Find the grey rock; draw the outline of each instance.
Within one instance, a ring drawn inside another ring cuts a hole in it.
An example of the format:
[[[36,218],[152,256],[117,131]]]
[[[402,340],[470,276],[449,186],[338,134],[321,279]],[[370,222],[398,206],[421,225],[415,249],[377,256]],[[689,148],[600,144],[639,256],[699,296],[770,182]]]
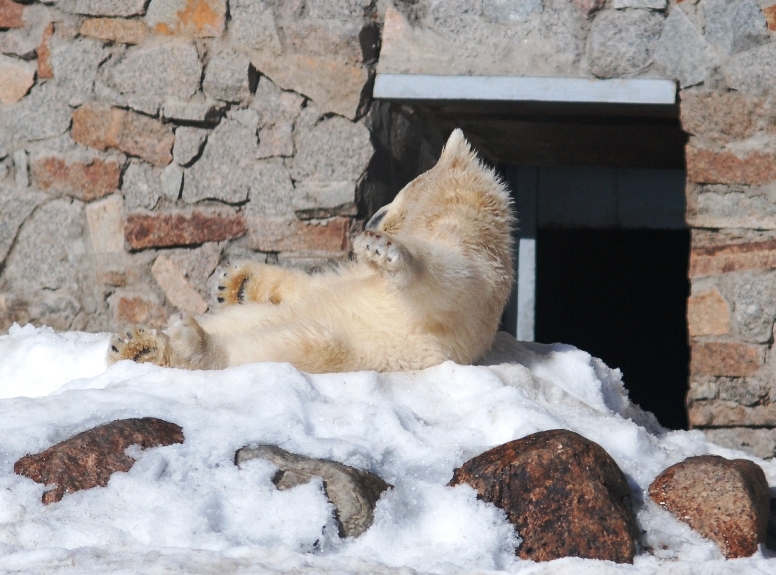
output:
[[[170,260],[182,270],[192,286],[211,306],[217,303],[215,299],[219,277],[212,277],[221,259],[221,248],[218,243],[207,243],[196,249],[174,249],[166,251]]]
[[[729,186],[725,185],[696,185],[687,188],[687,223],[694,228],[725,228],[760,229],[765,230],[776,229],[776,190],[769,192],[769,188]]]
[[[330,20],[306,19],[283,20],[281,29],[285,47],[290,53],[311,54],[326,56],[336,55],[352,62],[362,62],[376,58],[379,33],[374,25],[362,21],[344,20]]]
[[[351,19],[362,18],[370,12],[375,7],[375,0],[307,0],[306,4],[309,15],[314,18],[331,19]]]
[[[36,58],[36,51],[43,36],[43,32],[49,23],[49,19],[41,14],[32,14],[33,11],[39,10],[43,7],[29,6],[25,10],[25,20],[29,23],[25,28],[11,29],[0,33],[0,53],[16,56],[26,60],[31,60]],[[43,8],[44,12],[47,10]]]
[[[138,159],[132,159],[123,176],[122,190],[125,200],[125,204],[128,211],[140,209],[154,209],[162,195],[162,189],[159,171],[146,162]]]
[[[612,0],[611,7],[616,9],[639,8],[644,8],[662,10],[666,8],[668,3],[667,0]]]
[[[441,34],[454,42],[459,42],[468,38],[474,33],[480,21],[479,16],[482,12],[482,0],[438,0],[433,3],[430,12],[430,24]]]
[[[196,122],[217,123],[223,115],[223,112],[227,104],[216,100],[206,99],[202,93],[199,92],[190,99],[185,101],[174,98],[166,98],[163,103],[161,111],[163,117],[169,119]]]
[[[19,229],[35,208],[47,199],[46,195],[30,190],[26,190],[22,193],[7,185],[0,182],[0,265],[4,261],[11,247]]]
[[[125,99],[125,102],[128,107],[148,115],[155,116],[157,115],[162,104],[158,95],[148,94],[150,95],[140,94],[128,94]]]
[[[280,159],[270,159],[257,162],[253,169],[250,184],[250,202],[247,209],[249,217],[253,215],[285,215],[291,213],[291,205],[294,192],[294,188],[288,171]]]
[[[255,134],[235,120],[224,120],[210,135],[201,158],[190,169],[184,182],[183,197],[184,201],[191,203],[206,199],[214,199],[230,203],[240,203],[247,200],[253,163],[256,159],[258,150],[257,138]]]
[[[746,406],[752,406],[769,396],[769,387],[765,382],[750,378],[719,378],[718,383],[719,392],[718,397],[724,401],[731,401]]]
[[[31,320],[38,324],[46,325],[58,331],[64,331],[70,329],[78,313],[83,308],[78,300],[71,294],[66,291],[59,290],[54,292],[46,290],[36,293],[30,299],[28,310]]]
[[[67,103],[68,98],[66,93],[61,90],[52,82],[45,82],[34,87],[28,96],[5,110],[8,118],[8,127],[16,141],[24,140],[31,141],[40,140],[57,136],[64,133],[70,126],[72,112]]]
[[[88,100],[92,92],[99,65],[108,57],[108,53],[100,42],[86,38],[79,38],[73,41],[52,40],[51,63],[56,82],[69,96],[68,103],[72,106],[77,106]]]
[[[173,163],[162,169],[160,178],[163,196],[170,200],[175,202],[179,197],[183,182],[184,172],[178,165]]]
[[[259,134],[259,149],[258,158],[279,157],[289,157],[294,155],[294,147],[292,134],[293,130],[293,125],[288,122],[282,122],[262,129]]]
[[[745,272],[736,275],[733,290],[733,306],[734,332],[745,341],[763,343],[770,339],[776,315],[776,274],[770,273]]]
[[[706,79],[717,65],[717,57],[712,47],[708,44],[699,31],[681,9],[673,9],[665,22],[661,36],[654,54],[655,64],[664,71],[669,77],[678,79],[682,88],[698,84]]]
[[[705,20],[705,37],[725,54],[731,54],[745,50],[768,41],[766,21],[760,6],[753,0],[705,0],[702,4]]]
[[[232,49],[224,49],[212,55],[206,70],[203,86],[203,91],[206,96],[223,101],[236,102],[246,99],[250,96],[248,72],[250,65],[249,59]]]
[[[230,5],[231,20],[229,26],[229,33],[232,39],[238,43],[249,48],[259,50],[266,50],[277,54],[281,54],[281,46],[272,9],[264,0],[231,0]]]
[[[260,116],[257,110],[249,108],[245,108],[241,109],[231,110],[227,113],[227,118],[234,119],[250,130],[255,132],[258,127]]]
[[[357,181],[365,171],[374,153],[369,131],[363,124],[351,122],[343,118],[335,116],[322,121],[310,129],[303,128],[295,134],[296,154],[291,164],[291,175],[296,180],[335,181]]]
[[[202,66],[196,48],[192,42],[181,40],[172,40],[162,44],[142,45],[128,49],[124,58],[107,72],[108,84],[123,94],[140,94],[146,96],[155,95],[161,97],[170,96],[186,101],[198,91],[202,70]]]
[[[144,14],[146,5],[149,0],[60,0],[57,4],[58,9],[77,14],[96,16],[111,16],[124,17]]]
[[[29,187],[29,165],[27,152],[23,149],[17,149],[13,155],[15,175],[15,180],[17,187],[24,188]]]
[[[205,129],[181,126],[176,129],[173,150],[173,157],[175,162],[182,166],[186,166],[190,165],[192,161],[198,157],[206,141],[210,131]]]
[[[10,138],[3,128],[0,126],[0,160],[8,156],[10,147]]]
[[[709,441],[728,448],[741,450],[760,458],[772,458],[776,453],[776,429],[764,428],[756,429],[738,428],[704,429],[704,433]]]
[[[253,100],[250,107],[259,113],[259,126],[263,127],[282,122],[293,122],[298,116],[302,108],[304,98],[296,93],[282,90],[266,77],[261,77]]]
[[[357,211],[356,200],[356,183],[352,181],[328,182],[304,181],[295,183],[295,192],[292,207],[298,217],[303,219],[312,218],[325,218],[340,215],[356,215]]]
[[[3,276],[11,285],[25,291],[46,289],[51,290],[66,289],[77,294],[77,278],[86,249],[84,234],[86,226],[83,204],[75,200],[62,198],[54,200],[39,207],[35,212],[24,224],[19,233],[15,247],[8,256],[7,263]]]
[[[483,14],[485,18],[493,22],[502,23],[524,20],[528,18],[533,14],[540,14],[543,10],[543,0],[483,0]]]
[[[262,445],[254,448],[244,447],[236,452],[235,463],[239,466],[252,459],[265,459],[277,467],[278,471],[272,480],[278,489],[283,490],[308,482],[314,477],[320,477],[323,481],[324,489],[328,498],[335,507],[341,537],[358,537],[370,527],[374,518],[374,508],[382,493],[393,487],[378,476],[334,461],[312,458],[294,454],[272,445]]]
[[[734,55],[722,68],[722,73],[729,87],[738,90],[755,94],[762,94],[771,90],[776,83],[776,68],[773,64],[776,59],[776,43],[771,43]]]
[[[592,24],[587,47],[588,64],[592,73],[600,78],[610,78],[635,74],[647,68],[652,63],[652,56],[660,36],[664,18],[659,13],[643,10],[633,10],[621,11],[607,10],[598,14]]]

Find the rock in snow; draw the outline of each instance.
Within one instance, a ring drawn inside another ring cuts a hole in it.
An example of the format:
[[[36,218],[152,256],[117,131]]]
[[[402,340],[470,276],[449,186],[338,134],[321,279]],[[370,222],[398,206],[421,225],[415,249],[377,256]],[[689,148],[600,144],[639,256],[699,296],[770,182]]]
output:
[[[759,544],[765,542],[770,504],[770,494],[763,470],[752,461],[741,459],[729,460],[715,455],[704,455],[689,458],[670,467],[661,473],[649,487],[649,494],[652,500],[664,507],[701,534],[717,543],[727,558],[749,557],[756,552]]]
[[[44,505],[60,501],[65,494],[98,486],[105,486],[114,472],[120,471],[127,472],[136,461],[124,452],[126,448],[133,445],[147,448],[183,442],[184,437],[180,426],[155,418],[134,418],[116,421],[90,429],[55,445],[41,453],[23,457],[14,464],[14,472],[46,485],[55,484],[54,488],[44,493],[42,499]]]
[[[494,448],[468,461],[454,472],[450,485],[466,483],[475,488],[481,498],[504,510],[523,540],[517,552],[521,558],[537,561],[547,561],[569,556],[608,560],[620,563],[632,563],[638,531],[631,509],[631,491],[624,474],[608,453],[597,444],[571,431],[559,429],[536,433]]]
[[[255,447],[244,447],[236,452],[235,462],[238,466],[246,461],[259,458],[269,461],[279,469],[272,480],[278,489],[284,490],[310,482],[314,476],[322,477],[325,494],[335,507],[340,537],[357,537],[369,528],[373,521],[374,508],[381,494],[392,487],[378,476],[334,461],[312,458],[290,453],[276,446],[262,445]]]

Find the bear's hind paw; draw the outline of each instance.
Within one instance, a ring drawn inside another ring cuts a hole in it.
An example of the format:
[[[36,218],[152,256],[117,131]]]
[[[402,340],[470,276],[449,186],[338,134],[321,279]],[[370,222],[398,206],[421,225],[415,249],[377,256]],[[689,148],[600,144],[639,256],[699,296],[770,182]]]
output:
[[[154,329],[147,330],[140,328],[135,328],[122,334],[114,334],[110,341],[107,357],[109,365],[126,359],[141,363],[153,363],[157,365],[166,365],[165,351],[166,345],[162,335]]]
[[[217,297],[217,302],[226,305],[242,304],[245,300],[245,289],[250,277],[249,270],[244,266],[234,265],[224,272],[217,288],[218,292]]]

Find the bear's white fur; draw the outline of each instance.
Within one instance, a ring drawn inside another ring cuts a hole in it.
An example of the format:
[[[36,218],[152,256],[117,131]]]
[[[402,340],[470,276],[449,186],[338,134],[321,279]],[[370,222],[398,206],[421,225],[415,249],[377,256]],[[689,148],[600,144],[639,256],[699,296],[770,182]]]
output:
[[[493,171],[479,162],[460,130],[453,131],[436,166],[407,185],[390,204],[378,211],[354,242],[355,259],[334,271],[312,275],[263,264],[243,262],[230,268],[219,287],[219,295],[226,305],[223,309],[196,317],[178,316],[170,321],[164,333],[139,328],[113,337],[108,354],[109,363],[125,359],[191,369],[214,369],[260,361],[288,362],[307,373],[366,370],[387,371],[421,369],[449,360],[464,364],[471,363],[487,351],[494,338],[513,280],[512,213],[508,191]]]

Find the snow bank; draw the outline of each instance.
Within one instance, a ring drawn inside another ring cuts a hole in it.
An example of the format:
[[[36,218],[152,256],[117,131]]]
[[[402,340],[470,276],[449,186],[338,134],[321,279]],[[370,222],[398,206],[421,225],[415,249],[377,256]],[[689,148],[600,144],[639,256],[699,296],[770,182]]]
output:
[[[582,575],[608,573],[775,573],[776,561],[766,549],[750,558],[726,561],[714,545],[649,501],[641,502],[637,519],[646,534],[634,566],[569,558],[544,564],[516,560],[514,550],[518,540],[502,512],[478,500],[469,486],[445,487],[457,465],[489,448],[534,432],[557,428],[571,429],[601,444],[621,466],[639,497],[662,469],[693,454],[714,453],[729,457],[745,455],[708,444],[700,432],[664,432],[652,417],[627,402],[619,372],[571,346],[521,345],[503,336],[484,366],[460,366],[449,362],[421,372],[306,375],[285,364],[254,364],[220,371],[190,372],[124,362],[105,370],[107,334],[63,333],[16,326],[0,343],[0,571],[26,573],[365,573],[430,573],[489,572]],[[120,418],[155,416],[183,426],[185,444],[131,452],[138,461],[128,473],[115,473],[108,486],[68,495],[59,503],[44,507],[40,501],[44,487],[12,472],[13,462],[91,427]],[[359,539],[340,540],[332,534],[332,510],[318,481],[280,492],[272,484],[273,467],[257,459],[238,469],[233,463],[235,450],[250,443],[273,443],[293,452],[332,459],[377,473],[396,487],[379,501],[373,526]],[[763,466],[771,485],[776,484],[776,464],[746,456]]]

